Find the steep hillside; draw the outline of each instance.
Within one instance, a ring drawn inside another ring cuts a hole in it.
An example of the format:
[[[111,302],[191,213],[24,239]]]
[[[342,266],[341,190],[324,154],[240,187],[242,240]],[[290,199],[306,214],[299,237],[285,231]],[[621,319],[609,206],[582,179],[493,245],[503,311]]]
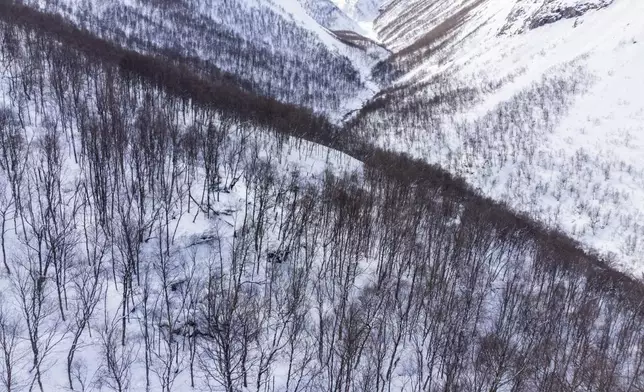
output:
[[[330,0],[299,0],[302,5],[309,15],[319,23],[330,30],[344,30],[353,31],[359,33],[364,33],[358,23],[347,15],[334,3]]]
[[[434,0],[396,0],[386,4],[374,24],[378,37],[395,53],[375,70],[378,76],[392,85],[368,105],[352,126],[366,139],[398,151],[406,151],[461,176],[487,196],[507,202],[514,208],[569,234],[637,276],[644,271],[644,166],[644,105],[638,95],[644,86],[644,74],[639,70],[644,62],[644,28],[639,18],[644,14],[644,2],[633,0],[518,1],[482,0],[458,2]]]
[[[372,147],[308,110],[251,93],[224,76],[196,73],[190,63],[137,53],[78,29],[55,16],[0,1],[0,388],[9,391],[213,391],[527,391],[636,391],[644,388],[644,286],[579,249],[571,239],[476,193],[461,180],[428,163]]]
[[[365,22],[370,23],[379,15],[381,7],[387,0],[335,0],[336,5],[340,8],[355,21],[360,22]]]
[[[345,112],[345,107],[357,108],[363,100],[373,95],[376,88],[369,80],[369,69],[374,59],[359,49],[342,43],[330,32],[315,21],[297,0],[237,0],[169,1],[147,0],[125,1],[73,0],[25,0],[24,3],[45,11],[59,14],[99,36],[143,52],[160,54],[183,61],[191,58],[194,66],[207,72],[212,72],[212,68],[225,72],[249,90],[290,103],[306,106],[336,118]],[[338,21],[338,27],[350,27]],[[376,57],[380,58],[387,52],[381,51]]]

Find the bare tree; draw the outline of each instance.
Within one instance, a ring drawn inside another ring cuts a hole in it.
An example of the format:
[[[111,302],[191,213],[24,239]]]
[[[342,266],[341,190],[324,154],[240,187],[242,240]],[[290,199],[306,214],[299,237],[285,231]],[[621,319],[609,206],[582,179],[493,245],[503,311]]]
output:
[[[22,386],[20,381],[22,377],[21,373],[23,370],[22,363],[23,355],[19,347],[20,337],[22,330],[20,324],[20,320],[12,316],[12,312],[9,311],[4,296],[0,293],[0,352],[1,356],[0,363],[0,383],[7,392],[16,392],[20,390]]]
[[[64,339],[66,332],[57,313],[55,305],[51,303],[50,297],[52,293],[50,286],[47,282],[47,275],[40,272],[37,264],[15,259],[17,269],[12,278],[26,327],[27,336],[32,355],[32,365],[30,370],[33,374],[31,389],[36,383],[40,391],[44,391],[42,380],[43,373],[46,369],[45,362],[56,346]],[[27,256],[30,261],[35,256]]]
[[[6,242],[6,235],[9,230],[8,224],[11,219],[10,218],[11,209],[14,203],[13,197],[7,188],[7,182],[0,176],[0,241],[1,255],[7,274],[11,274],[11,270],[9,266],[8,261]]]
[[[104,326],[99,329],[98,333],[100,337],[101,349],[103,360],[98,373],[98,377],[96,382],[99,387],[104,387],[116,392],[126,392],[130,390],[134,364],[138,353],[138,344],[127,339],[124,346],[121,339],[122,332],[118,330],[120,324],[117,319],[116,322],[106,322]]]
[[[80,382],[85,379],[81,373],[81,365],[74,362],[75,354],[79,350],[82,337],[84,333],[90,326],[96,306],[100,303],[105,278],[104,263],[109,249],[105,240],[96,226],[92,226],[86,221],[84,225],[85,238],[84,239],[86,252],[84,257],[78,259],[74,266],[71,279],[73,288],[73,316],[71,320],[71,344],[67,354],[67,373],[70,390],[74,390],[73,378]],[[86,387],[81,383],[81,391]],[[83,215],[87,220],[87,213]]]

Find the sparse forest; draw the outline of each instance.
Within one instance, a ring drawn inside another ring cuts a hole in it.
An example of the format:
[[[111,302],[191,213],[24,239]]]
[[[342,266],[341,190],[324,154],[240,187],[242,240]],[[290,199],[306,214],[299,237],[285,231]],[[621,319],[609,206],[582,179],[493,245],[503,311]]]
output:
[[[385,86],[346,127],[366,143],[407,154],[440,167],[462,178],[479,192],[566,234],[583,244],[585,249],[598,252],[604,260],[640,279],[644,278],[641,260],[644,256],[644,203],[644,167],[641,163],[643,111],[639,106],[640,98],[622,94],[640,79],[638,38],[644,31],[638,28],[602,32],[608,39],[587,39],[603,24],[629,25],[630,14],[642,3],[606,0],[536,0],[532,2],[413,0],[388,1],[376,22],[381,40],[395,52],[372,69],[373,77]],[[502,5],[509,7],[490,20],[484,17]]]
[[[594,242],[605,241],[611,245],[601,251],[605,260],[619,262],[619,267],[628,271],[638,265],[644,250],[644,214],[638,202],[644,182],[644,169],[633,161],[611,152],[613,148],[633,149],[632,140],[637,137],[632,129],[617,129],[609,140],[609,148],[574,142],[587,136],[583,128],[577,136],[570,132],[561,137],[559,127],[576,99],[588,91],[600,76],[588,72],[582,64],[583,58],[578,58],[548,70],[543,76],[518,92],[492,105],[486,104],[486,99],[498,93],[524,75],[520,73],[498,80],[462,79],[448,75],[441,75],[421,84],[404,86],[382,92],[366,105],[346,128],[365,143],[404,152],[441,167],[463,178],[486,196],[508,203],[512,209],[522,211],[537,220],[566,233],[590,248]],[[468,118],[468,110],[478,113]],[[615,182],[629,185],[616,187]],[[641,278],[637,269],[632,273]]]
[[[243,0],[171,0],[138,0],[131,2],[118,1],[108,2],[93,0],[58,0],[54,1],[23,0],[19,2],[71,19],[75,25],[100,37],[134,50],[159,55],[170,61],[187,65],[206,75],[224,73],[245,89],[289,103],[310,108],[322,113],[338,111],[342,102],[353,96],[357,90],[364,89],[364,83],[359,72],[346,56],[361,56],[360,51],[347,47],[345,56],[337,56],[311,32],[278,14],[266,4],[260,1],[253,7],[245,6]]]
[[[366,111],[344,130],[308,110],[258,94],[219,71],[205,74],[190,64],[158,53],[137,53],[101,39],[54,16],[0,0],[0,324],[0,389],[10,391],[258,391],[377,391],[603,391],[644,392],[644,284],[613,268],[566,236],[485,197],[442,168],[371,145],[378,124]],[[436,98],[434,107],[472,104],[466,88],[456,95]],[[553,79],[535,87],[531,99],[550,92],[551,84],[583,89],[583,83]],[[410,107],[406,115],[425,113]]]

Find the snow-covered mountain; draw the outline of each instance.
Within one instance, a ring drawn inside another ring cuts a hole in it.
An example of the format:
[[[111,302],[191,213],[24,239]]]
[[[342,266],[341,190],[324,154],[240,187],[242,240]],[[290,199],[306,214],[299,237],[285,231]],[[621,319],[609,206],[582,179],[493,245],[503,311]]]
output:
[[[382,5],[387,1],[385,0],[334,0],[337,5],[341,9],[354,20],[358,22],[371,22],[380,14]]]
[[[378,37],[394,54],[382,69],[390,69],[393,87],[373,102],[385,103],[387,110],[365,110],[357,128],[370,140],[400,151],[406,151],[464,177],[482,192],[569,234],[617,263],[623,269],[639,275],[644,269],[644,122],[644,104],[640,98],[644,77],[640,69],[644,61],[644,25],[639,21],[644,13],[644,3],[636,0],[544,0],[526,1],[480,0],[458,2],[435,0],[396,0],[386,4],[374,24]]]
[[[643,191],[641,74],[642,5],[637,1],[361,0],[336,3],[289,0],[26,0],[0,0],[0,389],[15,392],[321,392],[541,392],[636,392],[644,390],[644,281],[632,277],[641,268]]]
[[[339,29],[353,29],[353,24],[337,9],[322,1],[302,2],[295,0],[248,0],[158,1],[138,0],[134,1],[70,0],[27,0],[23,3],[48,12],[57,13],[100,36],[141,51],[191,59],[201,68],[214,67],[228,74],[250,90],[288,102],[309,107],[319,112],[338,118],[345,112],[345,107],[358,108],[361,102],[372,95],[377,88],[369,81],[369,69],[374,62],[386,55],[386,51],[365,53],[362,49],[344,44],[330,31],[313,18],[320,17],[322,22]],[[337,15],[322,12],[327,8],[337,11]],[[306,9],[303,4],[312,5]]]
[[[357,32],[362,32],[360,26],[354,19],[350,17],[334,3],[330,0],[300,0],[301,3],[306,10],[308,14],[314,18],[319,23],[323,26],[331,30],[345,30]]]
[[[485,30],[490,30],[497,34],[513,34],[532,29],[561,20],[579,17],[590,11],[604,8],[612,4],[614,0],[520,0],[514,1],[492,0],[467,0],[458,2],[445,0],[390,0],[379,7],[379,12],[373,17],[374,27],[381,40],[394,50],[422,42],[427,41],[434,36],[447,36],[449,32],[470,31],[479,27]]]

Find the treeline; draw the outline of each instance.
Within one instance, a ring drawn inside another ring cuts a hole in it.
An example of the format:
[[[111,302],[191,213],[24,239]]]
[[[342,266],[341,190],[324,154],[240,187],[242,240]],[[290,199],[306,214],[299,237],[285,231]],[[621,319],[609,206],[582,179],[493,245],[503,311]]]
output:
[[[644,317],[642,284],[610,268],[596,258],[581,251],[573,241],[476,194],[464,181],[423,162],[374,148],[338,131],[330,136],[328,123],[292,106],[273,104],[297,113],[274,119],[279,110],[250,95],[243,107],[230,109],[210,83],[173,65],[135,55],[100,56],[91,51],[62,34],[54,36],[45,16],[2,13],[1,70],[3,106],[0,116],[0,206],[3,269],[0,303],[0,381],[7,390],[178,390],[184,386],[208,390],[307,391],[543,391],[636,391],[644,389]],[[307,177],[308,160],[329,165]],[[363,161],[361,165],[319,144],[335,147]],[[302,165],[287,164],[294,154]]]

